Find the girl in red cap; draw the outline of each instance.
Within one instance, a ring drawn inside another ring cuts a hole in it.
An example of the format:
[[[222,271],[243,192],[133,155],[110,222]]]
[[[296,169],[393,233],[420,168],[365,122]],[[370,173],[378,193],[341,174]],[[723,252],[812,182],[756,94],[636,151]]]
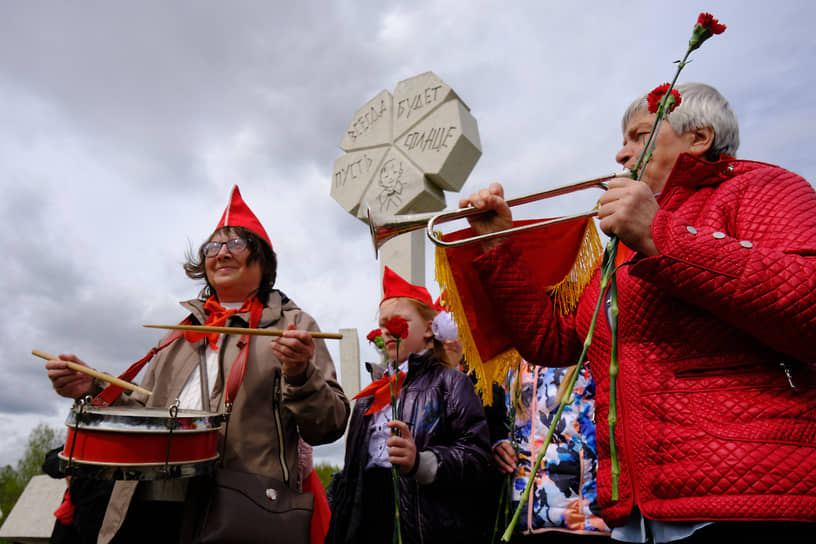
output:
[[[400,524],[403,542],[483,542],[483,520],[475,519],[490,453],[489,436],[483,408],[470,380],[465,374],[447,364],[443,340],[434,336],[434,320],[439,312],[426,288],[409,284],[386,266],[383,279],[384,296],[380,304],[380,326],[386,360],[396,362],[404,376],[398,381],[397,420],[392,420],[390,388],[384,365],[365,363],[375,381],[358,395],[347,437],[344,470],[335,477],[329,491],[333,512],[327,543],[382,543],[391,541],[394,524],[394,502],[392,466],[398,467]],[[398,325],[408,330],[393,330]]]

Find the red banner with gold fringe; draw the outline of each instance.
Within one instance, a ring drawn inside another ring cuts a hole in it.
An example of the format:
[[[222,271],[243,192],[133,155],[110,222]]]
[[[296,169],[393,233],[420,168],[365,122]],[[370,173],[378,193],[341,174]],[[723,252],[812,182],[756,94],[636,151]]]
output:
[[[446,301],[459,329],[467,364],[475,373],[477,379],[476,388],[486,405],[492,404],[492,383],[502,383],[509,369],[522,359],[513,346],[502,320],[482,286],[479,276],[472,263],[482,252],[479,243],[453,248],[437,247],[435,271],[437,281],[443,291],[447,290]],[[603,251],[599,236],[592,218],[579,218],[512,234],[513,242],[521,248],[521,266],[532,273],[531,283],[541,286],[543,296],[550,296],[559,310],[564,313],[573,309],[600,260]],[[446,241],[462,240],[473,234],[469,228],[440,236]],[[526,225],[539,220],[514,221],[514,226]]]

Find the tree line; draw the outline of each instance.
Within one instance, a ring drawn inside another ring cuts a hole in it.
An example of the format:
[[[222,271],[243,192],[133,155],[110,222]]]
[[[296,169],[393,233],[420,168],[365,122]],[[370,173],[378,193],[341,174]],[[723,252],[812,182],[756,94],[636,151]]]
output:
[[[65,433],[45,424],[39,424],[30,432],[23,456],[14,467],[8,464],[0,468],[0,527],[4,523],[19,497],[32,477],[43,473],[42,465],[48,452],[63,443]],[[0,539],[0,543],[7,542]]]

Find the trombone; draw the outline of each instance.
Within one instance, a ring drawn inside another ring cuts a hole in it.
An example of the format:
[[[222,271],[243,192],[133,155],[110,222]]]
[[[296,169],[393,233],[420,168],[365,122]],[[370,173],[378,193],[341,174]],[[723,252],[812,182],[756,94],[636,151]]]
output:
[[[422,228],[426,228],[426,234],[433,244],[446,248],[457,247],[481,241],[584,217],[590,217],[598,214],[596,209],[573,215],[543,220],[503,230],[470,237],[455,241],[446,241],[437,236],[434,227],[438,224],[489,212],[473,208],[465,208],[449,211],[399,215],[378,215],[368,206],[367,211],[368,221],[376,258],[380,247],[393,237]],[[505,201],[511,207],[578,191],[593,188],[607,189],[607,181],[620,175],[616,173],[558,187]]]

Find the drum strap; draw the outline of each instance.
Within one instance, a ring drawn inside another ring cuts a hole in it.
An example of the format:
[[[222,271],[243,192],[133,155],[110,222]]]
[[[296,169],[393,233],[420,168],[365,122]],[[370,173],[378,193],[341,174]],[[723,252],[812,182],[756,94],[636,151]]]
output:
[[[133,364],[123,373],[118,378],[129,382],[133,380],[147,363],[160,351],[184,335],[184,331],[174,331],[168,336],[166,341],[158,346],[154,346],[143,358]],[[107,406],[112,404],[123,392],[123,388],[112,384],[110,384],[99,394],[93,399],[92,404],[96,406]],[[192,324],[192,320],[189,316],[180,323],[186,325]]]
[[[230,370],[225,395],[225,406],[231,406],[237,394],[244,376],[248,356],[250,335],[242,335],[238,343],[240,351]],[[178,339],[184,337],[185,332],[176,330],[172,332],[162,344],[154,347],[141,359],[130,366],[119,378],[126,381],[132,381],[146,364],[160,351]],[[95,397],[92,404],[99,406],[107,406],[113,403],[123,391],[122,387],[111,384]],[[261,315],[253,315],[250,319],[250,328],[256,328]],[[192,324],[192,320],[190,315],[180,323],[184,325]]]
[[[231,367],[227,382],[224,403],[231,406],[237,394],[244,376],[248,356],[250,335],[242,335],[237,345],[240,349],[240,353]]]
[[[250,335],[242,335],[239,340],[237,346],[240,350],[239,354],[232,366],[227,380],[227,384],[225,392],[224,404],[228,414],[237,394],[244,376],[249,350]],[[257,298],[253,297],[250,306],[249,328],[258,328],[263,309],[263,305],[259,302]]]

